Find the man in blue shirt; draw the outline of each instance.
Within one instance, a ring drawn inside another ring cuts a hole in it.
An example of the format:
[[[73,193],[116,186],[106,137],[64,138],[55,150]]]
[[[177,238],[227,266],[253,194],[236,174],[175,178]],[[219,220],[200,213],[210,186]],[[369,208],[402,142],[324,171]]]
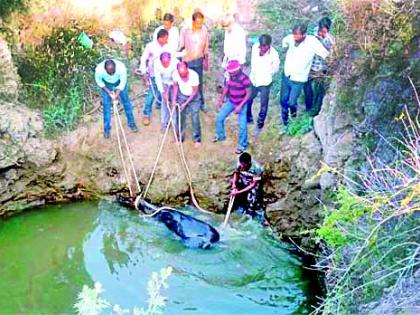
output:
[[[125,111],[127,117],[128,125],[132,131],[137,132],[138,130],[134,119],[131,102],[128,95],[127,80],[127,71],[125,65],[120,61],[112,59],[108,59],[98,64],[95,70],[95,80],[97,84],[101,89],[102,102],[104,117],[104,137],[109,139],[111,128],[111,106],[113,101],[120,99]]]

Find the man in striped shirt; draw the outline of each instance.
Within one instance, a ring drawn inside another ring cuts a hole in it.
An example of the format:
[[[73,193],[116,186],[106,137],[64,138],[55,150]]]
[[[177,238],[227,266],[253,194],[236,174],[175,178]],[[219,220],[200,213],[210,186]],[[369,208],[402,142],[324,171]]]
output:
[[[239,131],[237,148],[235,152],[236,154],[240,154],[247,148],[247,111],[246,104],[252,93],[251,86],[252,86],[251,81],[247,75],[242,71],[239,61],[235,60],[230,60],[226,68],[229,74],[229,79],[225,84],[221,97],[217,105],[217,110],[219,111],[216,118],[216,135],[212,142],[224,141],[226,138],[224,124],[225,120],[233,111],[238,115]],[[223,104],[227,95],[228,97],[224,105]]]

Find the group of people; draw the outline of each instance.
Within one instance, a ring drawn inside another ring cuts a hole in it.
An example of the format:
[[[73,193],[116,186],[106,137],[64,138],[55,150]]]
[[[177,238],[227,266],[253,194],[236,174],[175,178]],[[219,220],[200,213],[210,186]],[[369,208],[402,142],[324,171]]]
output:
[[[168,12],[163,18],[163,24],[155,30],[152,41],[146,44],[140,59],[140,65],[137,71],[144,79],[148,89],[144,105],[142,122],[145,126],[149,125],[153,109],[153,102],[157,103],[156,108],[161,110],[161,129],[166,130],[171,118],[177,131],[177,141],[184,141],[187,116],[191,116],[192,138],[196,148],[200,147],[202,140],[201,134],[200,113],[208,111],[203,92],[203,72],[209,68],[209,30],[204,23],[204,14],[197,10],[192,16],[192,20],[180,31],[174,24],[174,16]],[[221,68],[223,72],[223,88],[216,109],[215,135],[212,142],[220,142],[226,140],[225,127],[225,119],[234,112],[237,116],[239,132],[235,153],[240,154],[238,172],[232,183],[232,195],[246,195],[244,203],[248,209],[251,204],[254,212],[257,202],[252,202],[255,198],[262,171],[245,151],[248,145],[248,124],[253,122],[252,108],[254,99],[260,94],[260,108],[253,135],[258,136],[263,129],[268,110],[273,77],[279,70],[280,61],[279,54],[272,44],[272,37],[267,34],[260,35],[257,42],[252,45],[249,76],[246,67],[247,45],[247,33],[232,15],[226,15],[221,24],[225,31]],[[305,110],[312,115],[318,114],[325,91],[325,79],[328,67],[325,60],[330,53],[334,42],[330,34],[331,20],[327,16],[319,21],[316,35],[308,35],[306,24],[298,24],[292,29],[292,33],[283,39],[282,46],[285,51],[284,72],[282,77],[280,102],[283,127],[289,124],[289,114],[293,117],[297,115],[298,97],[304,90],[305,98]],[[128,96],[127,85],[127,70],[123,63],[115,59],[107,59],[96,66],[95,79],[101,90],[104,118],[104,136],[109,139],[111,127],[111,103],[118,98],[123,105],[128,121],[128,125],[134,132],[138,131],[132,112],[132,105]],[[253,175],[247,180],[240,176],[243,172]],[[244,187],[238,188],[238,182],[246,183]]]

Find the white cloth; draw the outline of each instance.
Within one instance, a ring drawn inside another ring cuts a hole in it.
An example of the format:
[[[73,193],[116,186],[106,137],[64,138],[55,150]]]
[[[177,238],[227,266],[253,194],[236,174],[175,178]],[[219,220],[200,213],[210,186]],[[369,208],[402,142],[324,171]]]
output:
[[[171,50],[176,51],[178,50],[179,46],[179,41],[180,33],[178,28],[174,26],[173,26],[169,29],[168,33],[169,33],[167,45],[169,46]],[[162,29],[164,29],[163,25],[156,28],[153,35],[153,41],[157,41],[157,36],[158,32]]]
[[[238,60],[240,64],[244,64],[246,60],[246,56],[247,46],[246,39],[247,33],[238,23],[234,23],[230,32],[227,30],[225,31],[224,44],[224,59],[221,67],[225,67],[225,66],[229,60]]]
[[[125,45],[128,41],[128,39],[122,31],[118,30],[114,30],[109,33],[109,37],[113,40],[118,44]]]
[[[172,57],[169,65],[166,69],[162,64],[162,63],[159,58],[156,59],[154,65],[154,72],[156,84],[159,91],[161,94],[163,91],[163,85],[172,85],[173,83],[173,78],[172,76],[174,72],[177,69],[178,59],[174,57]]]
[[[312,63],[314,56],[317,55],[324,59],[329,55],[329,52],[317,38],[311,35],[307,35],[304,41],[302,42],[296,47],[293,35],[288,35],[283,39],[282,44],[283,48],[287,48],[287,50],[284,67],[284,72],[286,76],[290,77],[290,80],[298,82],[307,82],[309,73]]]
[[[170,47],[166,44],[162,46],[156,41],[152,41],[147,44],[146,45],[142,55],[140,59],[140,64],[139,68],[140,74],[144,75],[144,74],[148,73],[151,77],[154,77],[154,73],[153,71],[154,65],[154,61],[158,58],[160,58],[160,55],[164,52],[171,52],[171,51]]]
[[[272,45],[270,48],[263,56],[260,56],[260,43],[255,43],[252,48],[251,59],[251,70],[250,77],[252,84],[256,87],[263,86],[267,86],[272,83],[273,76],[279,69],[279,64],[280,62],[278,53]]]
[[[179,88],[180,91],[183,95],[188,96],[192,95],[193,91],[193,87],[198,87],[199,85],[199,78],[198,74],[194,70],[188,69],[189,73],[188,81],[184,81],[179,75],[178,71],[174,71],[173,74],[173,81],[178,84]]]

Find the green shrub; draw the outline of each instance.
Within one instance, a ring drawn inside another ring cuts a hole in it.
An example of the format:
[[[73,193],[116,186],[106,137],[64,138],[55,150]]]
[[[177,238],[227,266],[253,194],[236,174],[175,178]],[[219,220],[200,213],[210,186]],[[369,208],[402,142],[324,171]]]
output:
[[[52,31],[51,35],[47,36],[40,45],[35,47],[29,46],[25,47],[24,52],[16,56],[18,71],[23,83],[24,89],[20,96],[22,101],[32,107],[39,109],[44,112],[45,125],[48,130],[71,130],[74,126],[83,110],[94,102],[89,98],[91,90],[95,88],[94,81],[94,67],[99,58],[99,53],[93,49],[86,49],[78,43],[77,38],[80,33],[76,25],[71,28],[57,28]]]
[[[305,114],[296,118],[291,118],[289,122],[287,127],[287,131],[288,135],[293,136],[299,136],[304,134],[307,133],[313,129],[313,119],[309,114]]]
[[[347,189],[342,188],[337,192],[336,200],[339,205],[338,209],[334,209],[328,212],[324,219],[323,223],[316,233],[318,237],[326,242],[330,246],[334,248],[338,248],[349,243],[355,239],[352,235],[357,234],[357,232],[354,227],[355,225],[365,213],[367,213],[371,210],[366,205],[361,198],[350,193]]]
[[[0,3],[0,18],[4,19],[8,17],[12,12],[16,11],[20,11],[25,10],[28,2],[27,0],[1,0]]]

